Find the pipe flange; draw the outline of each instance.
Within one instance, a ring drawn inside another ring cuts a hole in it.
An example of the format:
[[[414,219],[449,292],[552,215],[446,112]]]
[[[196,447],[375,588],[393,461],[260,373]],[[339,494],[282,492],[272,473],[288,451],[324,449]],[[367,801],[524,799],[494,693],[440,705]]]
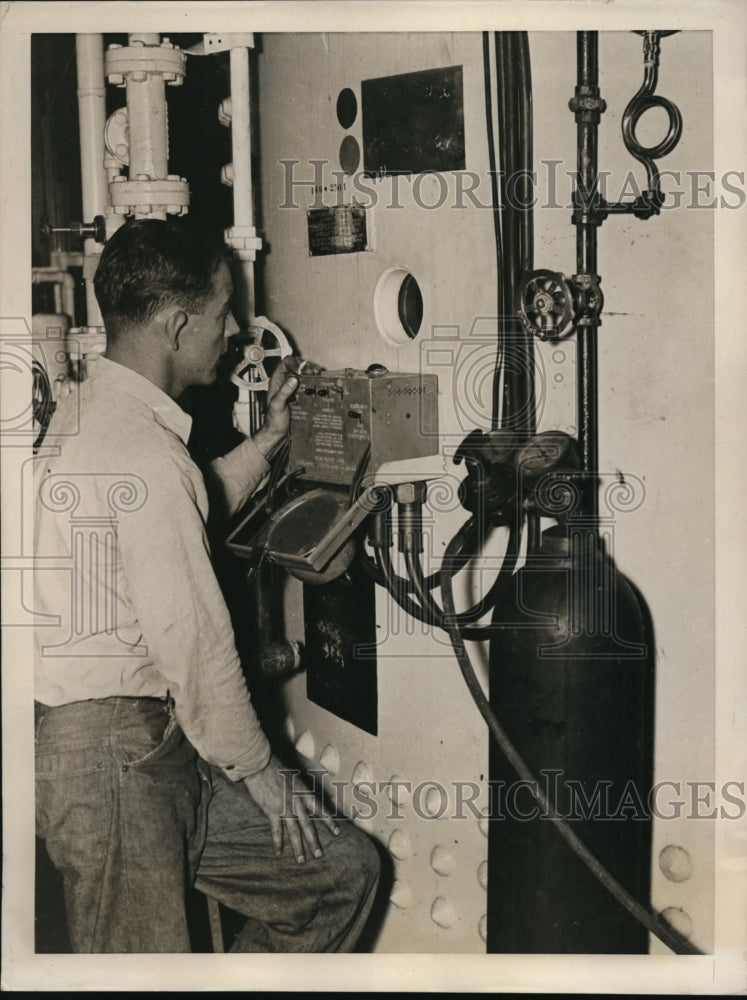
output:
[[[190,200],[188,181],[175,175],[171,175],[167,178],[153,179],[141,177],[131,180],[116,177],[109,186],[109,200],[116,214],[127,214],[130,209],[144,215],[154,212],[163,212],[173,215],[183,215],[187,213]]]
[[[127,79],[137,82],[143,82],[151,75],[161,75],[166,83],[177,86],[181,85],[186,72],[186,54],[169,43],[163,43],[157,46],[143,45],[124,47],[112,44],[105,54],[105,70],[109,83],[118,86],[124,86]]]
[[[107,344],[105,328],[97,326],[82,326],[69,329],[67,340],[67,348],[72,362],[94,354],[101,355],[105,352]]]

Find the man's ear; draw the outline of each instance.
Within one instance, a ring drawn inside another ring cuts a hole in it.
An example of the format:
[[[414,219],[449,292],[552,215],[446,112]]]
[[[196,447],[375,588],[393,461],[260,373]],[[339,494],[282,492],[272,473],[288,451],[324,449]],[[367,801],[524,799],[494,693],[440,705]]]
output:
[[[181,336],[189,322],[189,318],[187,314],[184,310],[177,307],[173,307],[169,309],[164,317],[164,331],[172,351],[179,351]]]

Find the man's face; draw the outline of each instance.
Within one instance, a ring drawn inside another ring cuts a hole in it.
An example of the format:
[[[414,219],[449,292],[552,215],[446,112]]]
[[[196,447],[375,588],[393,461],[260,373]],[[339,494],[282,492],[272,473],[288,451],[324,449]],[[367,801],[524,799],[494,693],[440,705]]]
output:
[[[179,362],[185,385],[210,385],[216,381],[218,364],[226,345],[226,339],[239,330],[231,309],[233,286],[230,270],[226,262],[221,262],[214,276],[212,294],[205,302],[200,313],[190,315],[188,325],[182,333],[179,344]]]

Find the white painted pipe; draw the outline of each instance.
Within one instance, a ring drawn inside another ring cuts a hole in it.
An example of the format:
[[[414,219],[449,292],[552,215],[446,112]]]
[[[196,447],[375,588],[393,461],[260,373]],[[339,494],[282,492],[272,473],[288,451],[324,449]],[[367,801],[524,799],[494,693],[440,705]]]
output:
[[[81,172],[83,220],[90,223],[96,215],[104,216],[108,215],[108,191],[107,176],[104,167],[104,131],[106,120],[106,102],[103,35],[99,34],[77,34],[76,41]],[[93,289],[93,275],[103,246],[88,238],[84,243],[84,273],[86,292],[87,320],[88,326],[102,326],[103,322]]]
[[[231,123],[232,153],[233,224],[237,232],[248,230],[254,231],[253,196],[251,166],[251,111],[250,96],[249,53],[248,47],[237,47],[230,50]],[[240,289],[244,300],[243,304],[249,324],[255,317],[255,289],[253,260],[239,252],[239,263],[241,272]]]
[[[126,78],[126,95],[128,111],[129,139],[129,176],[131,180],[147,180],[166,179],[168,172],[168,116],[163,75],[157,73],[145,72],[141,74],[129,73]],[[158,45],[160,41],[159,35],[142,33],[129,35],[129,45]],[[165,213],[148,212],[148,217],[165,218]]]
[[[230,49],[231,122],[233,181],[234,225],[238,227],[253,227],[253,201],[251,167],[250,96],[249,57],[248,47],[239,47]]]
[[[55,308],[57,312],[63,312],[69,317],[71,324],[75,326],[75,283],[73,277],[66,271],[58,268],[48,267],[33,267],[32,272],[32,284],[55,283]]]
[[[71,267],[82,267],[84,262],[82,253],[74,251],[56,250],[52,250],[50,253],[51,266],[56,269],[67,270]]]

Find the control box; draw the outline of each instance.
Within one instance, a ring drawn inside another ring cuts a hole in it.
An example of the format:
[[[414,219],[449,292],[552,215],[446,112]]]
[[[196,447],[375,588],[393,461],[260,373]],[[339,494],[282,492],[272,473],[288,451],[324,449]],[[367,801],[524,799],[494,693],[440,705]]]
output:
[[[438,376],[427,374],[393,373],[378,364],[365,371],[347,369],[300,376],[300,386],[291,405],[291,431],[288,467],[290,471],[301,470],[298,478],[331,484],[351,485],[363,464],[370,473],[385,463],[425,457],[438,454]]]

